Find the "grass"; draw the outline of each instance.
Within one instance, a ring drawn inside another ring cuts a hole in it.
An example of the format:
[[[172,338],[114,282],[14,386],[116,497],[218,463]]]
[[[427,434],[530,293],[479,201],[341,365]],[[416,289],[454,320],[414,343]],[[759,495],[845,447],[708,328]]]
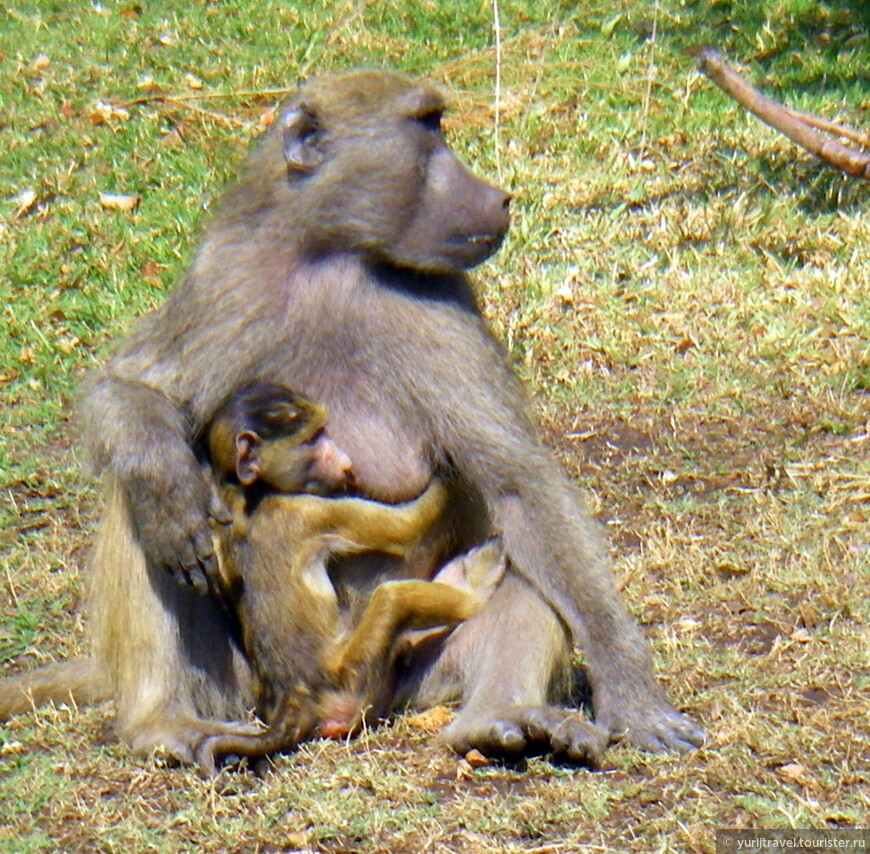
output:
[[[491,4],[398,0],[319,4],[63,4],[34,0],[7,7],[0,33],[0,315],[0,489],[1,658],[10,671],[81,651],[80,576],[99,507],[93,481],[77,455],[73,412],[78,383],[140,314],[161,302],[181,273],[212,201],[285,89],[302,76],[360,65],[394,67],[441,81],[455,93],[449,128],[454,147],[483,174],[496,174],[517,195],[512,237],[477,276],[487,313],[532,391],[545,434],[611,533],[617,581],[653,643],[660,674],[674,700],[705,724],[709,745],[687,757],[653,756],[616,746],[600,772],[551,765],[541,757],[516,766],[469,767],[440,744],[432,721],[406,716],[347,745],[311,743],[262,779],[240,773],[210,784],[156,756],[140,761],[112,739],[109,710],[46,709],[0,726],[0,851],[574,852],[713,852],[715,827],[855,827],[870,814],[867,771],[870,527],[870,223],[865,216],[870,186],[827,169],[746,114],[694,71],[682,48],[710,42],[774,98],[867,128],[870,15],[864,2],[692,0],[501,3],[499,125],[495,132],[495,55]],[[133,211],[105,209],[99,193],[139,195]]]

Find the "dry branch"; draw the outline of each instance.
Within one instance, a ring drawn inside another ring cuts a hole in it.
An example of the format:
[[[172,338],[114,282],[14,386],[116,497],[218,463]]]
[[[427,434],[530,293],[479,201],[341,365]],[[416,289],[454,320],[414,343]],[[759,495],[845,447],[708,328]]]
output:
[[[696,58],[698,69],[730,96],[760,119],[805,149],[831,165],[852,176],[870,179],[870,157],[820,133],[815,128],[822,129],[865,145],[870,141],[867,136],[849,128],[844,128],[813,115],[791,109],[765,96],[747,82],[725,62],[719,53],[710,47],[700,46],[690,50]]]

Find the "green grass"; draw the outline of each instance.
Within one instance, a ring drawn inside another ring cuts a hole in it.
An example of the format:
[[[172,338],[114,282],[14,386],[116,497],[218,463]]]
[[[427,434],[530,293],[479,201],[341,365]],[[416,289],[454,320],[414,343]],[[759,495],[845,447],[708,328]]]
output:
[[[599,774],[532,759],[519,767],[470,768],[451,755],[426,723],[403,718],[348,745],[312,743],[261,779],[241,773],[206,785],[192,771],[133,757],[111,738],[109,710],[45,709],[0,725],[0,852],[97,851],[559,852],[564,851],[713,852],[715,827],[852,827],[870,815],[866,764],[870,569],[870,222],[870,183],[844,178],[756,121],[694,70],[684,48],[711,43],[768,95],[868,130],[870,15],[866,2],[695,0],[500,3],[502,54],[497,129],[492,5],[454,1],[310,3],[58,3],[36,0],[7,6],[0,28],[0,389],[0,659],[10,671],[81,651],[80,576],[99,506],[94,484],[76,450],[75,390],[137,316],[159,304],[182,272],[210,206],[281,97],[301,77],[354,66],[388,66],[433,78],[455,93],[447,130],[456,149],[483,174],[496,175],[516,195],[512,236],[477,276],[485,309],[534,395],[543,430],[611,533],[617,582],[652,640],[660,673],[675,701],[705,724],[709,746],[686,757],[657,757],[616,746]],[[132,212],[105,209],[100,192],[140,196]]]

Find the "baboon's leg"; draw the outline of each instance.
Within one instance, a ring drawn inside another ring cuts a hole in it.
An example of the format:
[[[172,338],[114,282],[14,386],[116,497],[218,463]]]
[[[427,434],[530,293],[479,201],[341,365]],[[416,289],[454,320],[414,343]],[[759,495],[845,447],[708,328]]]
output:
[[[233,639],[229,619],[218,601],[181,586],[163,569],[149,567],[142,550],[134,537],[124,494],[116,483],[108,482],[106,510],[93,555],[91,601],[94,659],[107,678],[116,706],[118,732],[136,751],[148,751],[160,744],[177,759],[191,762],[196,745],[204,735],[239,728],[251,701],[248,666]]]
[[[421,708],[459,698],[462,704],[455,720],[445,729],[445,739],[459,752],[464,753],[473,747],[494,755],[519,755],[530,745],[539,746],[570,759],[595,764],[610,740],[606,731],[587,720],[580,711],[549,706],[550,702],[566,701],[570,685],[570,648],[565,630],[553,612],[527,583],[508,572],[489,603],[479,614],[457,628],[428,661],[424,653],[399,692],[399,699]],[[510,678],[505,678],[504,665],[510,661]]]

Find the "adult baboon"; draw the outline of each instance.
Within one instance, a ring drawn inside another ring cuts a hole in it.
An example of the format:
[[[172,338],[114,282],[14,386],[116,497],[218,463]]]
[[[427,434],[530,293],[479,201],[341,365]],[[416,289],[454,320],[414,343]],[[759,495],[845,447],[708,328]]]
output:
[[[440,130],[443,99],[432,87],[389,72],[366,71],[308,83],[287,103],[219,207],[184,280],[158,311],[144,319],[101,373],[91,380],[83,405],[86,434],[96,465],[107,477],[107,509],[94,557],[93,624],[96,663],[113,688],[121,734],[137,748],[160,743],[186,759],[204,735],[234,730],[250,697],[248,665],[234,645],[220,603],[177,581],[179,576],[201,587],[215,572],[209,519],[226,520],[225,510],[203,477],[190,443],[232,389],[257,378],[283,384],[327,405],[332,437],[352,458],[358,487],[379,502],[401,502],[421,493],[437,469],[450,470],[455,485],[444,522],[455,531],[453,553],[485,540],[493,526],[502,532],[510,568],[489,603],[421,664],[406,695],[420,705],[458,696],[463,705],[445,735],[456,749],[515,755],[533,741],[571,758],[595,758],[609,734],[654,749],[693,747],[703,740],[699,728],[672,708],[654,679],[647,645],[614,590],[601,535],[570,484],[537,439],[519,386],[481,318],[465,272],[496,250],[508,226],[508,195],[474,177],[448,149]],[[549,705],[558,695],[572,640],[583,650],[597,729],[572,711]],[[434,577],[441,546],[403,565],[396,559],[349,558],[335,569],[343,579],[370,569],[381,577]]]

